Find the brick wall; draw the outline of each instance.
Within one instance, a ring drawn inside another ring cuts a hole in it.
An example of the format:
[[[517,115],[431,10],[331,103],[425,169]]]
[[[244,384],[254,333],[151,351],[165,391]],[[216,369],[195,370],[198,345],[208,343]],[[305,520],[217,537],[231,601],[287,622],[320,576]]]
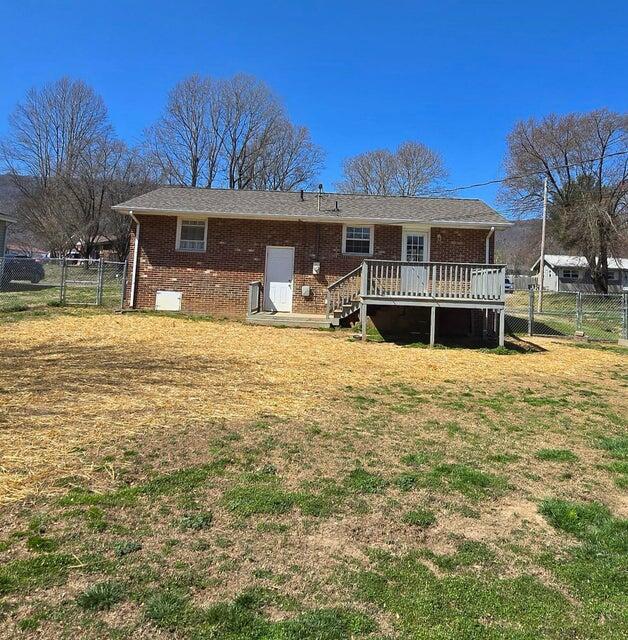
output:
[[[430,260],[439,262],[486,263],[486,238],[489,230],[483,229],[461,229],[432,227],[430,241]],[[493,234],[489,243],[490,262],[494,261],[494,242],[495,234]]]
[[[207,250],[202,253],[181,252],[175,250],[177,217],[140,215],[140,258],[136,281],[136,308],[154,308],[156,291],[161,290],[182,291],[182,309],[189,312],[208,313],[219,316],[243,316],[246,312],[249,281],[263,280],[266,249],[268,245],[295,247],[293,311],[299,313],[324,313],[326,286],[360,265],[362,257],[342,255],[342,224],[228,219],[208,219]],[[437,261],[484,262],[486,230],[462,230],[439,228],[431,231],[431,259]],[[401,226],[375,225],[373,259],[399,260],[401,256]],[[307,299],[300,294],[302,285],[310,285],[312,293]],[[321,274],[312,275],[313,261],[321,262]],[[133,265],[134,228],[128,265]],[[127,305],[130,299],[130,277],[126,294]]]

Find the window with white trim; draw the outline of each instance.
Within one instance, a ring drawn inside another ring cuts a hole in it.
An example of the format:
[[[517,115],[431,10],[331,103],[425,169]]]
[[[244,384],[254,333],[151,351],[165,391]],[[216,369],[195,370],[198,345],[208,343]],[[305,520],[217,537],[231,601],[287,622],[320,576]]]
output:
[[[566,280],[573,281],[575,281],[579,279],[579,273],[577,269],[573,269],[566,268],[562,269],[562,278]]]
[[[206,249],[207,225],[207,220],[189,219],[179,218],[178,222],[177,237],[177,250],[181,251],[200,252],[204,252]]]
[[[373,254],[373,226],[347,226],[343,227],[343,245],[342,250],[344,254],[367,255]]]

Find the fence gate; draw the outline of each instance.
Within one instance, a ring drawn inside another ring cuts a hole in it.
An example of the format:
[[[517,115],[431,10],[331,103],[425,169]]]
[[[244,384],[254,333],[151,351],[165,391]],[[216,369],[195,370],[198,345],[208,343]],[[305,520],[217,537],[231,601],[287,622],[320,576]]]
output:
[[[61,301],[63,304],[76,305],[99,305],[99,291],[101,287],[101,281],[102,261],[98,260],[97,261],[86,259],[65,259],[62,266],[61,291]]]

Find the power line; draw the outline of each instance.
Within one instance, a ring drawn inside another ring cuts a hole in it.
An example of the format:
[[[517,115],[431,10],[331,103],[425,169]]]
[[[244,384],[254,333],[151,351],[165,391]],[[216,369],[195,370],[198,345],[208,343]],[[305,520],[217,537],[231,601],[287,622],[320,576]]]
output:
[[[611,157],[619,156],[628,154],[628,150],[611,153],[597,158],[584,160],[570,164],[563,164],[551,167],[546,170],[541,170],[533,172],[527,174],[523,174],[506,178],[492,180],[480,183],[462,186],[450,189],[443,190],[443,193],[447,193],[452,192],[502,183],[508,181],[520,179],[546,173],[547,170],[551,171],[556,170],[570,168],[583,165],[584,164],[604,160]]]

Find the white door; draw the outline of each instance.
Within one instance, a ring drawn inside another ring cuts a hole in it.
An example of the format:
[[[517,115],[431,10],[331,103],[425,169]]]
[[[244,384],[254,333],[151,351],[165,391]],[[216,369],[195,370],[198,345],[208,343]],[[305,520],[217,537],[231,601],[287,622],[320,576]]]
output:
[[[266,267],[264,292],[264,308],[268,311],[292,312],[293,279],[294,273],[294,247],[287,247],[266,246]]]
[[[404,228],[402,236],[402,260],[409,262],[423,262],[427,261],[427,233],[405,229]],[[401,281],[401,285],[402,295],[417,296],[427,294],[427,267],[423,266],[406,266],[402,266]]]

